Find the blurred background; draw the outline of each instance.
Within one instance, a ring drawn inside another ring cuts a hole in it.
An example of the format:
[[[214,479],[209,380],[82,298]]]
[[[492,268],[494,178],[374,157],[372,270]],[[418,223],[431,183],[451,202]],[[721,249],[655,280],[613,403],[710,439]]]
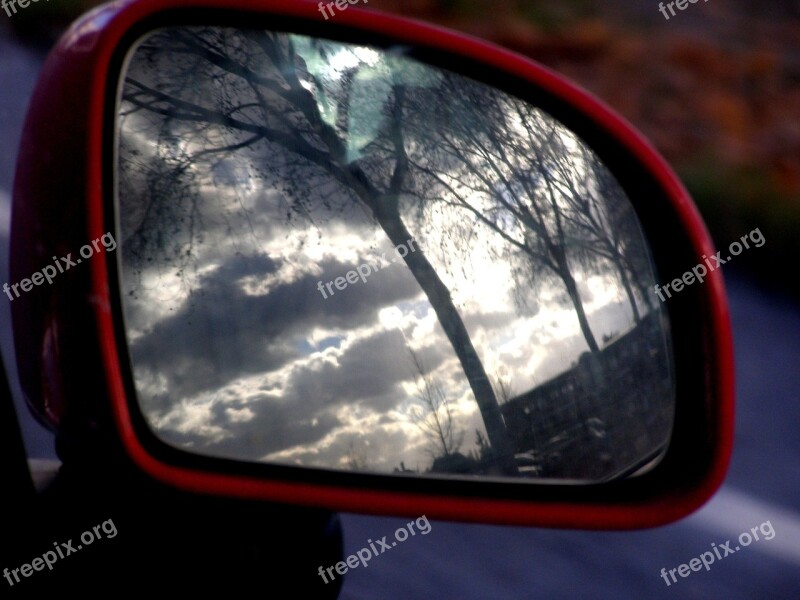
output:
[[[785,267],[800,258],[796,234],[800,229],[800,2],[796,0],[707,0],[690,5],[667,21],[655,1],[633,2],[622,0],[501,0],[478,2],[471,0],[373,0],[364,6],[431,21],[489,40],[529,56],[571,78],[609,104],[646,135],[679,172],[700,207],[719,246],[739,238],[755,223],[769,231],[769,243],[757,253],[746,253],[736,260],[738,269],[747,270],[762,283],[800,297],[800,278],[787,276]],[[76,16],[100,3],[89,0],[46,0],[34,4],[1,21],[19,39],[47,47]]]
[[[388,555],[348,574],[342,598],[569,598],[591,596],[598,598],[800,598],[800,394],[800,73],[800,0],[709,0],[693,4],[666,20],[655,1],[565,0],[471,2],[466,0],[369,0],[368,8],[421,18],[484,38],[529,56],[563,74],[598,96],[640,130],[674,166],[694,197],[720,249],[758,227],[766,239],[766,245],[743,253],[723,268],[730,297],[737,361],[737,434],[732,466],[725,486],[706,507],[678,523],[651,530],[621,533],[566,531],[453,524],[433,521],[431,534],[399,546]],[[22,121],[35,80],[48,49],[69,22],[96,3],[88,1],[50,0],[32,4],[11,17],[0,11],[0,207],[0,279],[7,281],[7,252],[11,185]],[[777,534],[669,587],[660,576],[661,567],[672,568],[770,519]],[[369,539],[389,535],[407,520],[344,515],[346,553],[356,552]],[[31,456],[52,458],[52,439],[25,415],[25,437]],[[13,377],[15,373],[7,304],[0,306],[2,354]]]

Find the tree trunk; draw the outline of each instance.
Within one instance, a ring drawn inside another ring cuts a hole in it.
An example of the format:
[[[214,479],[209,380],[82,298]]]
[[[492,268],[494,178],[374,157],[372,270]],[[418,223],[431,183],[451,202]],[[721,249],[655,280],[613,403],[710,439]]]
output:
[[[619,272],[620,278],[632,309],[632,312],[636,325],[642,320],[630,282],[624,267],[617,258],[614,262]]]
[[[404,261],[428,298],[449,341],[460,362],[480,410],[492,448],[496,454],[500,467],[505,474],[516,475],[518,471],[514,459],[514,447],[510,439],[492,386],[461,317],[452,301],[450,293],[424,254],[423,250],[418,248],[404,257]],[[382,196],[369,204],[381,227],[395,246],[406,244],[413,238],[400,217],[396,197]]]
[[[558,249],[556,259],[559,266],[559,275],[565,284],[568,294],[571,299],[577,315],[582,333],[591,352],[598,352],[599,348],[592,332],[586,315],[584,310],[577,286],[567,263],[566,256],[563,249]]]

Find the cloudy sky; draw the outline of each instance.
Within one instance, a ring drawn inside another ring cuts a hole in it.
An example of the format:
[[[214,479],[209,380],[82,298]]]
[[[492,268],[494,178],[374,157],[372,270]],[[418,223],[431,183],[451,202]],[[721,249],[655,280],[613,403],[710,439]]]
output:
[[[133,110],[122,119],[121,252],[125,317],[139,399],[146,418],[157,435],[170,444],[213,456],[340,469],[355,461],[371,470],[388,472],[399,466],[423,470],[431,465],[431,441],[415,422],[424,378],[443,388],[458,432],[463,436],[460,452],[475,450],[476,429],[485,434],[481,416],[466,377],[426,295],[381,228],[354,196],[310,167],[301,174],[312,193],[298,192],[280,173],[298,174],[272,146],[259,144],[192,163],[180,178],[187,186],[163,189],[170,171],[161,172],[159,188],[141,166],[202,151],[209,144],[234,144],[242,139],[224,128],[209,124],[164,137],[162,118]],[[399,252],[423,252],[449,290],[491,380],[507,382],[514,395],[522,394],[569,368],[588,348],[562,286],[521,282],[494,232],[477,222],[465,225],[465,213],[452,207],[419,213],[419,200],[401,200],[401,213],[415,239]],[[632,311],[617,280],[607,271],[584,270],[576,263],[573,273],[596,340],[623,333],[633,326]],[[342,47],[326,53],[328,63],[307,61],[318,77],[336,83],[344,69],[362,63],[369,72],[374,97],[375,52]],[[151,65],[132,63],[132,75],[155,85]],[[358,128],[359,148],[376,132],[365,126]],[[360,159],[360,150],[349,152],[352,160]],[[425,371],[415,368],[412,351]],[[153,201],[159,195],[175,202]],[[264,163],[283,165],[265,170]],[[329,112],[320,99],[320,113]],[[200,83],[205,93],[213,86]]]

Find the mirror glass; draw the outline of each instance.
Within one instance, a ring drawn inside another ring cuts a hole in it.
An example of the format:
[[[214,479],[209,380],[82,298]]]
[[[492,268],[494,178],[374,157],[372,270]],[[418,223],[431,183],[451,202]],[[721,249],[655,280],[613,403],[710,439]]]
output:
[[[402,48],[380,48],[264,30],[193,26],[155,30],[138,41],[128,55],[120,83],[117,110],[116,177],[121,299],[133,378],[142,414],[155,435],[168,445],[207,456],[323,469],[443,477],[515,477],[523,481],[598,482],[642,473],[664,454],[671,432],[674,409],[674,379],[667,313],[651,291],[657,280],[649,249],[630,199],[596,154],[566,127],[532,104],[463,75],[411,59]]]

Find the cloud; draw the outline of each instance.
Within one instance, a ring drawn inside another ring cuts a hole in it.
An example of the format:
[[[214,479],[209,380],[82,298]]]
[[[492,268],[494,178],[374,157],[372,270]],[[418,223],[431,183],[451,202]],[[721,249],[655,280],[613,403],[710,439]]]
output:
[[[265,257],[229,261],[200,278],[198,287],[191,291],[190,298],[175,314],[152,325],[130,347],[136,370],[158,372],[165,377],[170,396],[180,398],[222,387],[241,376],[276,371],[311,352],[308,341],[315,328],[347,332],[375,324],[377,309],[419,295],[419,288],[407,271],[400,267],[378,273],[382,280],[338,293],[326,300],[317,291],[317,276],[305,274],[290,282],[279,284],[263,295],[250,295],[242,288],[241,281],[254,274],[265,277],[276,272],[280,265],[279,261]],[[345,272],[352,266],[336,261],[326,261],[321,264],[322,275]]]

